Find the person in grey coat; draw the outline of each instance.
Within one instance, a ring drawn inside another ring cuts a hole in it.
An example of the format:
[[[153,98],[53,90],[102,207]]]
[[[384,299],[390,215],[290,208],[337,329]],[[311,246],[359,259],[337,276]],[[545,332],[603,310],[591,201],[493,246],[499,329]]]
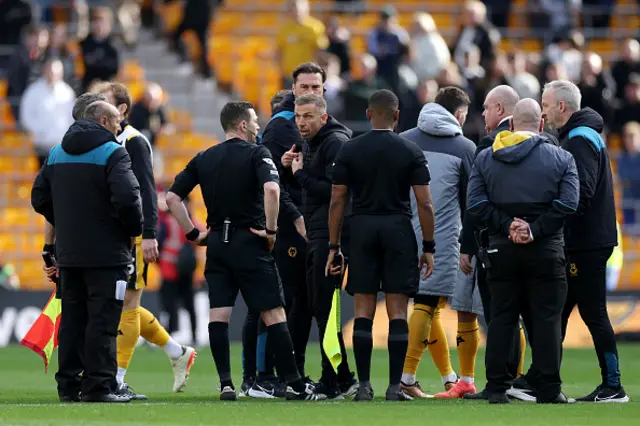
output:
[[[458,311],[458,331],[459,351],[470,353],[460,357],[473,366],[478,346],[478,332],[477,314],[483,314],[479,293],[473,282],[473,275],[467,276],[459,270],[460,234],[462,227],[462,215],[465,210],[466,190],[473,162],[475,147],[474,143],[462,135],[462,127],[465,122],[470,102],[468,95],[457,87],[445,87],[438,92],[434,103],[425,104],[419,116],[417,127],[404,132],[400,135],[413,141],[420,147],[428,161],[433,180],[432,189],[435,211],[435,239],[437,247],[433,274],[425,280],[421,280],[418,293],[414,298],[415,306],[409,329],[411,342],[420,342],[420,347],[413,347],[410,342],[402,378],[403,389],[412,396],[420,398],[426,397],[415,377],[417,367],[427,345],[440,372],[446,392],[435,396],[446,398],[460,398],[467,393],[475,393],[473,382],[473,367],[461,364],[464,378],[460,383],[450,364],[446,335],[435,330],[441,330],[439,311],[449,299],[453,308]],[[416,200],[412,197],[413,225],[419,242],[422,238],[418,217]],[[414,339],[413,335],[425,334]]]

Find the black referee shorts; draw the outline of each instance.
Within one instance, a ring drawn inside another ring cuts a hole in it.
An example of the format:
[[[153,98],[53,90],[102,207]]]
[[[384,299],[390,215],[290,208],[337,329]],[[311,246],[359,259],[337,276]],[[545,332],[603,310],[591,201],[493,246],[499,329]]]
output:
[[[404,294],[412,296],[416,293],[419,285],[418,250],[416,238],[410,218],[404,215],[361,215],[353,216],[351,220],[351,251],[349,264],[347,290],[351,294],[375,294],[380,291],[390,294]]]
[[[208,285],[210,308],[233,307],[239,290],[240,291],[250,311],[262,312],[283,306],[284,302],[282,286],[274,258],[268,250],[266,240],[244,229],[235,229],[231,234],[229,243],[222,243],[222,231],[213,231],[209,233],[207,248],[207,259],[205,269],[205,277]]]

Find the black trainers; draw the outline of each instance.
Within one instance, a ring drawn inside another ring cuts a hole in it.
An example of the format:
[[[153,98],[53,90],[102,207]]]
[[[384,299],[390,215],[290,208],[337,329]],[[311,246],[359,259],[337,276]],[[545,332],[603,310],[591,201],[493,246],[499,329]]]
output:
[[[374,392],[372,388],[370,383],[360,383],[359,388],[353,400],[356,401],[372,401],[374,398]]]
[[[79,392],[71,394],[67,394],[59,393],[59,401],[64,403],[75,402],[79,402],[81,401],[81,397],[80,392]]]
[[[512,402],[510,400],[506,393],[488,393],[488,403],[491,404],[507,404]]]
[[[629,398],[626,393],[622,386],[618,389],[607,387],[600,384],[592,393],[584,397],[576,399],[579,402],[612,403],[624,403],[629,402]]]
[[[220,400],[225,401],[236,401],[237,399],[235,388],[232,386],[227,385],[227,386],[222,387],[220,394]]]
[[[527,381],[524,375],[514,381],[510,389],[506,391],[507,396],[523,401],[532,402],[536,402],[537,397],[537,393],[534,389],[532,385]]]
[[[539,397],[536,402],[540,404],[572,404],[576,403],[576,400],[572,398],[568,398],[564,393],[560,392],[556,397],[550,400],[545,400]]]
[[[251,388],[255,382],[255,378],[251,377],[247,377],[245,378],[244,378],[240,388],[239,397],[244,397],[248,396],[248,393]]]
[[[329,383],[321,381],[317,382],[314,388],[315,391],[320,394],[326,395],[327,399],[343,399],[338,386],[336,383]]]
[[[389,387],[386,392],[385,399],[388,401],[413,401],[413,397],[410,396],[402,390],[402,389],[399,385],[397,386]]]
[[[327,396],[323,394],[317,392],[311,385],[305,384],[305,389],[300,392],[296,392],[291,386],[287,386],[286,391],[286,400],[296,400],[315,401],[319,401],[326,400]]]
[[[285,397],[286,392],[284,386],[275,378],[271,379],[263,380],[256,380],[248,391],[247,395],[254,398],[267,399],[281,398]]]
[[[309,376],[306,376],[302,379],[304,383],[313,387],[314,389],[317,385],[317,383],[312,380]]]
[[[462,399],[473,400],[488,400],[490,394],[485,390],[487,389],[483,389],[483,390],[477,393],[473,394],[465,394]]]
[[[121,383],[123,384],[118,385],[118,387],[114,394],[122,396],[127,396],[132,400],[146,400],[149,398],[145,395],[135,393],[133,389],[126,383]]]
[[[107,403],[127,403],[131,401],[131,398],[127,395],[121,395],[113,393],[102,395],[86,395],[82,396],[82,402]]]
[[[359,387],[359,383],[356,379],[354,373],[351,373],[350,378],[346,380],[338,382],[338,389],[339,393],[343,398],[350,397],[354,395],[358,392]]]

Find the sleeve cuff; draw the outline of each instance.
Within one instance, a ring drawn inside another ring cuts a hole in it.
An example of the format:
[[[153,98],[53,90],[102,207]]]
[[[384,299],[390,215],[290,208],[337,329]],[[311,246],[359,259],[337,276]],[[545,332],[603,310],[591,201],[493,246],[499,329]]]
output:
[[[156,239],[157,237],[157,231],[154,229],[145,229],[142,234],[142,238],[145,239]]]

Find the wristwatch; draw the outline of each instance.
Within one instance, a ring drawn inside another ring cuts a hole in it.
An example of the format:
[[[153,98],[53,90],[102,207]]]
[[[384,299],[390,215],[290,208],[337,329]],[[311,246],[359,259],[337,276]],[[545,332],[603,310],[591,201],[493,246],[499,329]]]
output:
[[[434,254],[435,252],[435,241],[433,240],[427,241],[423,240],[422,245],[422,251],[423,253],[427,253]]]

